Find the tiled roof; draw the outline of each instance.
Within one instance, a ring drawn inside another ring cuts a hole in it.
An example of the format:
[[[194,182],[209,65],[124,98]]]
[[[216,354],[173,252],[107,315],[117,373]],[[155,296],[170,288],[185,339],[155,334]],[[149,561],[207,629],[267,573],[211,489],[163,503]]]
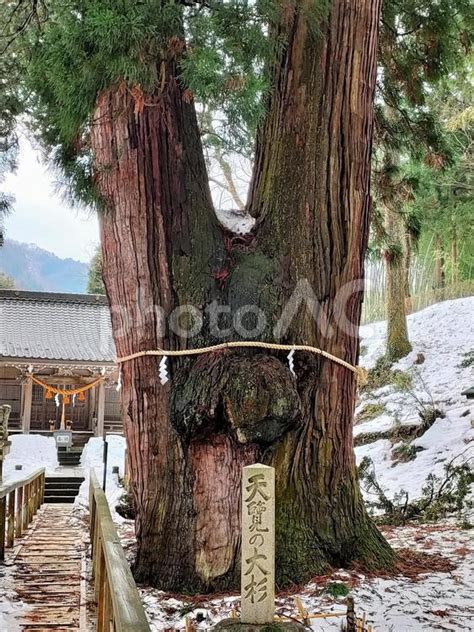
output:
[[[114,362],[115,350],[111,331],[110,314],[106,298],[102,296],[33,292],[10,290],[0,290],[0,358],[20,358],[101,363]]]

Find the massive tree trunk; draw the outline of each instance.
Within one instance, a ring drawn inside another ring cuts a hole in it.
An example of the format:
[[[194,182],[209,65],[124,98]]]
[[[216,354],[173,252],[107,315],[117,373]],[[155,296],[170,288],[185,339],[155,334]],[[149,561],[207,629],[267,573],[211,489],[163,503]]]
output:
[[[119,356],[151,348],[175,349],[200,346],[217,340],[255,337],[316,345],[356,365],[357,361],[363,263],[368,233],[372,113],[380,0],[332,0],[328,14],[313,20],[314,2],[284,2],[276,34],[280,43],[273,68],[274,87],[267,102],[267,115],[259,135],[249,209],[257,220],[256,231],[244,242],[220,231],[213,214],[193,104],[178,80],[177,58],[184,47],[175,39],[161,67],[160,88],[148,95],[120,86],[110,88],[98,101],[92,133],[97,187],[108,206],[101,223],[105,286],[111,305],[114,336]],[[384,567],[392,561],[392,553],[367,516],[358,486],[352,443],[352,426],[356,389],[354,373],[325,359],[299,354],[296,363],[296,380],[290,375],[284,355],[233,351],[171,361],[171,383],[160,385],[158,360],[148,357],[123,363],[123,398],[130,455],[131,483],[137,506],[137,578],[171,590],[209,590],[237,586],[239,559],[239,484],[242,466],[261,459],[277,469],[277,584],[303,581],[332,564],[347,564],[356,558],[372,567]],[[196,337],[178,336],[167,318],[176,306],[190,303],[206,314]],[[267,323],[255,328],[255,309],[263,312]],[[216,303],[228,307],[217,319]],[[314,303],[305,309],[297,301],[308,299]]]
[[[257,219],[259,244],[264,254],[277,265],[273,277],[279,280],[277,305],[284,305],[288,298],[303,295],[318,302],[314,310],[301,308],[284,333],[284,341],[314,344],[356,365],[358,358],[358,327],[361,313],[363,265],[368,236],[370,172],[372,133],[372,103],[376,64],[378,2],[332,2],[328,21],[322,19],[320,35],[309,27],[304,11],[285,11],[277,35],[289,43],[275,65],[273,84],[279,88],[270,94],[267,120],[258,139],[254,177],[251,189],[250,210]],[[353,374],[329,361],[300,356],[297,366],[297,387],[301,403],[301,419],[298,431],[290,433],[273,448],[269,462],[277,467],[278,493],[277,497],[279,576],[282,581],[301,581],[326,563],[341,565],[356,557],[376,566],[386,564],[390,556],[386,545],[367,518],[359,492],[352,443],[352,421],[357,386]]]

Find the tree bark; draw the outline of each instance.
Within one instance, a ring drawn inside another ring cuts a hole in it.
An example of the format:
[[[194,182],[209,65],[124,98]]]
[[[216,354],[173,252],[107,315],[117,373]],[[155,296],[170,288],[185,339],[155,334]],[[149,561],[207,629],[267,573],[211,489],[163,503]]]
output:
[[[445,287],[444,254],[443,245],[441,237],[437,232],[435,238],[435,289],[443,292]]]
[[[119,356],[150,348],[174,349],[198,346],[227,338],[249,337],[247,332],[229,327],[248,305],[262,309],[268,321],[259,333],[259,338],[314,344],[354,364],[358,361],[357,327],[360,320],[362,293],[342,291],[362,278],[370,211],[370,165],[378,22],[381,0],[333,0],[317,26],[309,17],[315,5],[311,0],[282,4],[277,36],[284,42],[274,60],[272,90],[267,103],[267,115],[259,135],[249,209],[258,221],[255,234],[245,242],[221,233],[213,213],[194,106],[179,80],[178,58],[185,45],[173,37],[166,58],[158,64],[161,83],[152,95],[122,86],[112,87],[98,99],[92,132],[97,187],[108,208],[101,221],[105,287],[111,304],[114,338]],[[171,362],[172,383],[160,386],[158,360],[148,357],[127,362],[122,366],[125,427],[129,448],[130,478],[137,508],[136,578],[170,590],[198,591],[236,587],[239,573],[239,503],[241,466],[261,460],[277,467],[277,571],[278,585],[304,581],[333,564],[344,565],[357,558],[371,568],[391,564],[392,553],[366,514],[358,486],[352,443],[352,424],[357,386],[352,372],[332,362],[301,354],[296,363],[297,381],[290,375],[284,355],[247,352],[225,352]],[[167,318],[178,305],[191,304],[206,313],[200,333],[194,338],[176,335]],[[320,310],[300,309],[284,328],[285,304],[302,289],[311,288]],[[217,324],[227,332],[218,331],[208,310],[217,302],[229,308]],[[353,324],[343,328],[344,318]]]
[[[451,247],[451,280],[452,284],[457,284],[459,276],[458,273],[458,248],[457,229],[454,221],[452,226]]]
[[[309,27],[304,6],[296,10],[297,3],[287,3],[276,37],[289,43],[275,64],[273,83],[277,88],[270,94],[266,121],[259,134],[249,208],[257,220],[260,249],[276,264],[275,279],[282,279],[276,304],[284,304],[303,280],[309,284],[319,305],[316,321],[310,309],[300,310],[284,334],[284,341],[314,344],[356,365],[359,351],[357,331],[361,316],[362,289],[358,282],[364,275],[364,257],[367,244],[370,207],[370,167],[379,2],[332,2],[328,16],[321,19],[319,33]],[[304,581],[316,570],[321,571],[326,563],[343,565],[356,558],[374,566],[387,564],[391,556],[388,547],[366,515],[358,486],[352,443],[352,425],[356,391],[355,377],[334,363],[309,357],[298,357],[297,387],[301,402],[301,424],[297,432],[288,433],[266,458],[277,469],[277,546],[279,583]],[[353,326],[340,327],[344,315]],[[345,301],[341,301],[345,288],[351,288]]]
[[[392,361],[396,361],[408,354],[412,348],[409,341],[406,311],[406,291],[405,230],[403,219],[398,211],[385,206],[385,222],[386,230],[389,241],[389,246],[385,253],[387,295],[387,334],[386,355]]]
[[[407,230],[405,230],[404,239],[404,284],[405,306],[405,314],[411,313],[413,309],[411,289],[411,269],[413,257],[413,251],[412,237]]]

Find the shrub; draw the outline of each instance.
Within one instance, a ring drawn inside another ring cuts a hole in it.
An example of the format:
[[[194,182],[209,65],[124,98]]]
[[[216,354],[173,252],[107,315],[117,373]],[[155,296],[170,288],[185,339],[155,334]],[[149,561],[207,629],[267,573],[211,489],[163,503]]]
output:
[[[350,592],[348,588],[344,583],[340,582],[330,582],[324,587],[324,592],[330,595],[335,598],[343,597],[347,596]]]
[[[435,407],[426,407],[423,409],[419,410],[419,415],[422,421],[422,431],[420,434],[420,436],[433,425],[434,422],[439,418],[444,419],[446,416],[443,410],[439,409]]]
[[[369,392],[377,390],[392,383],[398,390],[408,390],[412,385],[412,378],[409,373],[399,370],[393,370],[392,367],[393,363],[385,355],[378,358],[374,367],[368,371],[368,383],[360,390],[362,391]]]
[[[459,365],[459,368],[465,368],[474,367],[474,350],[468,352],[463,355],[464,358]]]
[[[400,371],[393,371],[393,379],[392,381],[397,390],[404,392],[409,392],[413,384],[412,375],[406,372]]]
[[[385,412],[386,408],[385,404],[381,403],[368,403],[357,415],[356,419],[356,423],[371,420],[379,416]]]
[[[468,462],[458,464],[454,462],[462,455],[458,455],[445,465],[445,476],[441,478],[432,474],[428,475],[419,500],[410,501],[408,493],[402,489],[394,495],[392,499],[388,498],[377,479],[372,460],[368,456],[363,459],[358,470],[360,479],[365,491],[374,495],[376,499],[367,503],[370,508],[380,510],[384,514],[377,518],[377,522],[385,524],[402,525],[411,520],[428,521],[436,521],[454,512],[460,513],[465,509],[471,507],[471,502],[467,500],[470,486],[474,481],[474,473]]]
[[[384,355],[383,357],[378,358],[374,367],[368,371],[368,380],[366,385],[360,390],[369,391],[374,391],[393,382],[393,372],[391,368],[392,364]]]
[[[422,448],[418,448],[408,442],[404,442],[397,446],[393,449],[391,454],[392,458],[396,463],[401,462],[407,462],[411,461],[415,459],[417,454]]]

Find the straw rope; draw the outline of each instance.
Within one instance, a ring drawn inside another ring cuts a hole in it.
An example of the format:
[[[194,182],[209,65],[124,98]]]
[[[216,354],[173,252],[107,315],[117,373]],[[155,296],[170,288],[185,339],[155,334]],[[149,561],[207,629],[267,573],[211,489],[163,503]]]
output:
[[[169,356],[167,357],[179,356],[200,355],[226,349],[237,348],[255,348],[284,351],[304,351],[318,355],[338,364],[355,373],[359,385],[366,385],[368,376],[367,370],[362,367],[353,365],[338,357],[318,348],[308,345],[301,345],[297,344],[293,345],[273,343],[257,341],[231,341],[210,346],[193,349],[177,350],[165,350],[161,349],[141,351],[125,356],[116,358],[116,362],[119,364],[142,357],[151,356]]]
[[[41,386],[51,392],[55,394],[66,396],[70,396],[80,394],[78,393],[84,392],[92,388],[101,382],[105,378],[101,377],[90,383],[82,387],[77,388],[68,390],[55,387],[44,382],[31,374],[31,378],[33,382]]]

